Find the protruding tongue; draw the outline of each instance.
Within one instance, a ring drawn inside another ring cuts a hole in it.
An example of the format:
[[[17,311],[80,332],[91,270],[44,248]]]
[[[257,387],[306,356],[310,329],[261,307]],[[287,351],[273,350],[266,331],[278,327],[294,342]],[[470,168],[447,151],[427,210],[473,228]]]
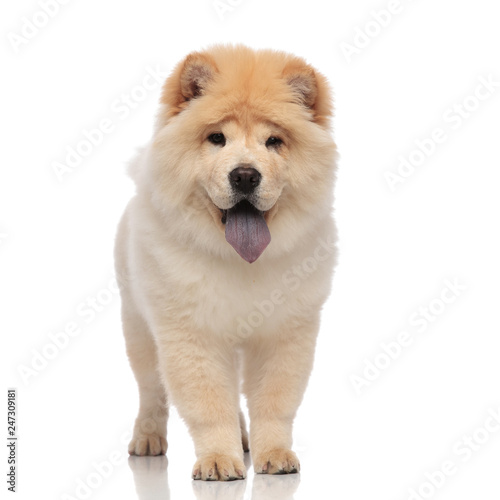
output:
[[[268,228],[262,213],[246,200],[243,200],[230,209],[227,210],[225,236],[227,241],[243,259],[250,263],[254,262],[260,256],[271,241],[271,236]]]

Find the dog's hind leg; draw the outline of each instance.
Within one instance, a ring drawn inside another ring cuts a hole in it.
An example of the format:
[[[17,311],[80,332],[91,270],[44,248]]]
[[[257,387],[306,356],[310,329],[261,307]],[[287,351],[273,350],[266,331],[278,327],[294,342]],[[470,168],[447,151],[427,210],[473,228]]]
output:
[[[243,451],[248,453],[249,449],[249,438],[244,415],[242,411],[240,409],[239,416],[240,426]]]

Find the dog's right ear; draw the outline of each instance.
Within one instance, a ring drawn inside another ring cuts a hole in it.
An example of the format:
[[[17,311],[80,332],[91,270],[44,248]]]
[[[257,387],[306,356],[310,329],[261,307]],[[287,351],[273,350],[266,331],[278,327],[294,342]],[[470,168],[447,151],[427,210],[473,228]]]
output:
[[[188,55],[175,69],[165,83],[162,94],[161,101],[167,108],[168,117],[174,116],[180,112],[186,107],[189,101],[203,95],[206,91],[210,83],[214,78],[218,71],[217,67],[213,59],[206,53],[195,52]]]
[[[217,68],[212,58],[205,54],[199,53],[193,53],[188,55],[183,64],[180,80],[182,94],[186,100],[198,97],[204,93],[207,87],[214,77],[217,72]]]

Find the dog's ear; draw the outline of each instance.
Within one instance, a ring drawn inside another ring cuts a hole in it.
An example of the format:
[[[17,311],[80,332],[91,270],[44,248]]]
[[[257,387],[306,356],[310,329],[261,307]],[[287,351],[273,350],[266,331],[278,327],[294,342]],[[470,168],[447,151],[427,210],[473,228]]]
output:
[[[193,53],[188,55],[184,62],[180,77],[181,92],[185,99],[188,100],[195,98],[201,95],[205,92],[207,87],[214,77],[217,72],[217,68],[213,59],[206,54],[200,53]]]
[[[330,91],[328,83],[325,77],[310,66],[300,59],[296,59],[291,63],[286,66],[283,72],[283,77],[291,88],[294,94],[295,99],[302,105],[312,111],[314,121],[323,126],[327,126],[332,113],[332,107]]]
[[[166,107],[167,118],[173,116],[183,110],[189,101],[204,94],[210,83],[218,72],[217,66],[212,58],[207,53],[193,52],[186,57],[175,69],[164,84],[161,101]]]
[[[292,89],[295,95],[304,106],[312,109],[317,99],[317,86],[313,68],[303,67],[301,68],[286,68],[284,76],[287,83]]]

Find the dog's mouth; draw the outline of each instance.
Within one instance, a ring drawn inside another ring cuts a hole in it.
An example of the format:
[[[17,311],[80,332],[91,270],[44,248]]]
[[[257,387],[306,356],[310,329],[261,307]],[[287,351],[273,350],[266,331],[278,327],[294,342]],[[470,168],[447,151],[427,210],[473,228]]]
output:
[[[225,226],[225,234],[226,240],[244,260],[251,263],[258,259],[271,241],[271,236],[265,218],[265,212],[260,211],[253,205],[248,200],[244,199],[228,209],[219,209],[221,212],[221,221]]]

